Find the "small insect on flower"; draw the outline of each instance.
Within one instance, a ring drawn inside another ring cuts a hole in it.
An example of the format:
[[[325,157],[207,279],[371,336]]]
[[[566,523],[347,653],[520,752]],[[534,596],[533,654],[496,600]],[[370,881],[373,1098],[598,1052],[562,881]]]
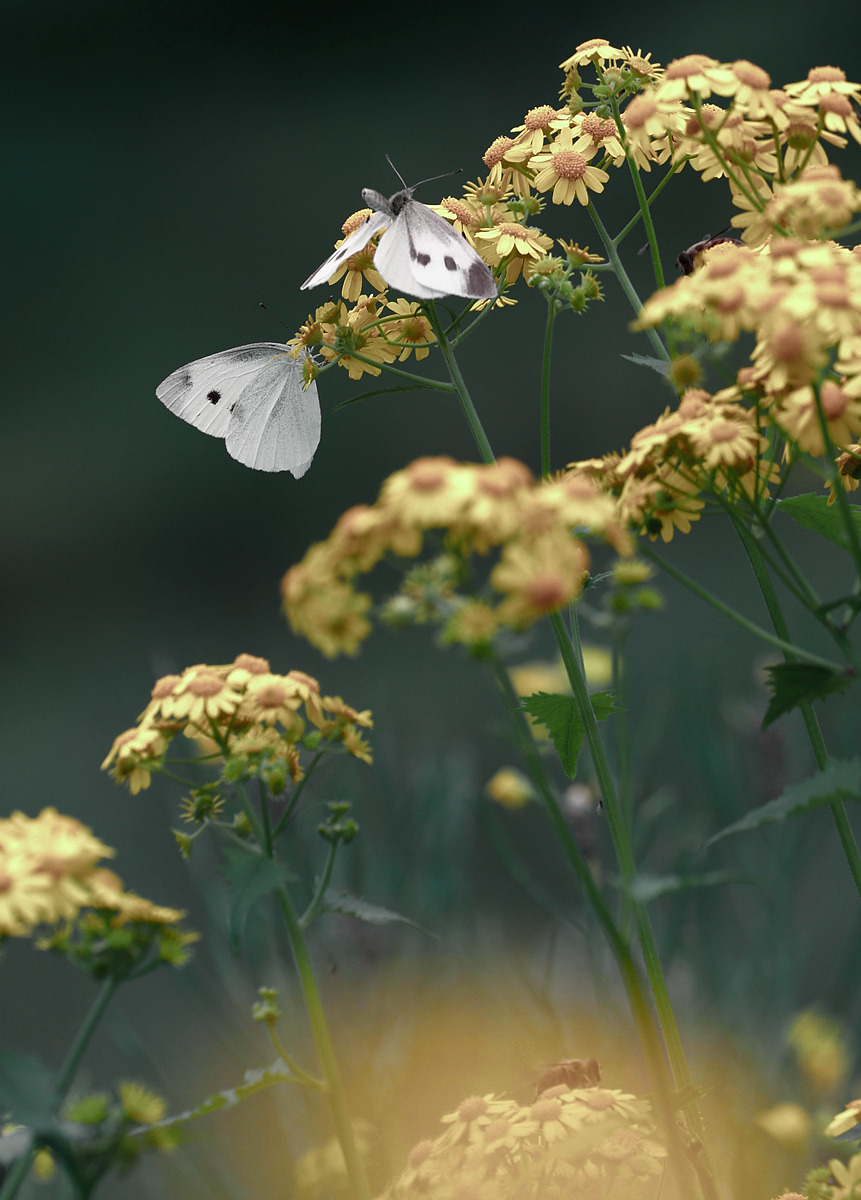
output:
[[[583,1060],[574,1058],[560,1061],[544,1070],[536,1082],[535,1089],[536,1100],[545,1090],[564,1084],[568,1089],[598,1086],[601,1079],[600,1064],[594,1059]]]
[[[374,255],[374,267],[389,286],[408,295],[429,299],[455,295],[467,298],[488,299],[497,297],[497,287],[490,269],[464,237],[445,220],[427,206],[412,198],[420,183],[408,188],[404,183],[404,189],[387,198],[373,189],[362,189],[363,200],[374,212],[360,228],[346,238],[334,252],[300,287],[306,289],[328,281],[349,257],[363,249],[375,235],[385,230]],[[405,182],[388,159],[399,179]]]
[[[706,234],[703,239],[681,252],[676,261],[676,267],[683,274],[688,275],[692,273],[697,256],[704,251],[721,243],[729,243],[740,246],[745,244],[735,237],[725,236],[730,226],[716,235]]]

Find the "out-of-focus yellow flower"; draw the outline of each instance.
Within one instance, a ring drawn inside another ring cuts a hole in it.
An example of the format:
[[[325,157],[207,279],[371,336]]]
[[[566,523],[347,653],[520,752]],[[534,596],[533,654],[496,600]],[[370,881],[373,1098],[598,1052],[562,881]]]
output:
[[[798,1154],[803,1150],[809,1138],[812,1124],[809,1113],[800,1105],[792,1103],[781,1103],[757,1114],[755,1120],[757,1125],[788,1150]]]
[[[507,767],[499,770],[485,785],[485,794],[490,798],[510,809],[518,809],[523,807],[533,799],[535,795],[534,788],[526,776],[514,768]]]
[[[799,1014],[792,1023],[787,1034],[787,1042],[795,1052],[802,1075],[818,1094],[834,1093],[844,1082],[848,1073],[850,1061],[845,1035],[840,1022],[809,1009]]]

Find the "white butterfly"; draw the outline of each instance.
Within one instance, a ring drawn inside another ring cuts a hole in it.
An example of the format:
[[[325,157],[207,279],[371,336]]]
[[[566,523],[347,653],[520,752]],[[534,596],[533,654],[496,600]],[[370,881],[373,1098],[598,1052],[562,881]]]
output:
[[[470,298],[496,298],[497,289],[491,270],[467,241],[444,219],[412,196],[418,185],[406,187],[387,199],[374,189],[362,189],[363,201],[375,211],[362,226],[347,238],[300,287],[306,289],[327,281],[349,257],[365,247],[373,236],[385,229],[374,254],[374,267],[389,286],[402,293],[428,299],[454,295]]]
[[[190,363],[169,375],[156,389],[156,394],[169,410],[208,435],[224,438],[228,454],[247,467],[272,472],[288,470],[298,479],[308,470],[320,439],[321,419],[316,384],[303,389],[302,360],[290,357],[286,344],[256,343],[222,351]]]

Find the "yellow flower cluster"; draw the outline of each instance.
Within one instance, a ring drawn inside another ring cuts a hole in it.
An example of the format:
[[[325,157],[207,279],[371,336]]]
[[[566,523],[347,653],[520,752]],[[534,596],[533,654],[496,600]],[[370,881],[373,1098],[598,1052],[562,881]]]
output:
[[[448,1127],[438,1138],[421,1141],[411,1150],[405,1170],[387,1189],[380,1200],[394,1200],[419,1194],[433,1200],[443,1200],[467,1194],[475,1200],[512,1200],[532,1193],[532,1182],[541,1179],[541,1196],[547,1200],[575,1195],[587,1200],[638,1200],[658,1196],[664,1170],[665,1148],[651,1134],[648,1102],[617,1090],[600,1087],[569,1089],[564,1083],[544,1091],[532,1104],[522,1105],[515,1101],[490,1095],[469,1097],[441,1121]]]
[[[852,455],[861,430],[861,256],[832,242],[804,242],[790,238],[775,238],[759,253],[725,243],[704,251],[700,268],[647,300],[639,322],[640,327],[654,326],[669,317],[703,330],[711,339],[734,340],[744,330],[756,334],[750,365],[739,372],[736,385],[718,394],[721,400],[749,399],[755,403],[760,423],[772,425],[787,443],[816,456],[824,454],[823,422],[832,445]],[[841,469],[847,489],[857,485],[853,464],[844,458]]]
[[[174,924],[184,915],[179,911],[159,906],[124,890],[118,876],[98,864],[101,859],[112,857],[115,851],[98,840],[84,824],[48,806],[34,819],[17,811],[7,818],[0,818],[0,936],[28,936],[37,925],[73,920],[83,908],[113,911],[115,924],[138,921],[159,925]]]
[[[302,561],[286,572],[281,588],[290,625],[326,654],[354,653],[371,628],[367,615],[372,598],[354,591],[352,580],[360,573],[370,571],[387,553],[410,559],[420,555],[427,530],[445,530],[449,560],[459,564],[464,594],[446,584],[445,603],[448,619],[443,638],[471,645],[488,644],[500,625],[523,628],[574,600],[582,589],[589,563],[588,549],[571,530],[584,526],[626,554],[630,549],[629,540],[615,513],[615,503],[588,479],[569,476],[536,482],[523,464],[507,458],[490,465],[461,464],[448,457],[422,458],[385,480],[376,505],[354,507],[343,514],[327,541],[311,546]],[[496,548],[500,553],[489,575],[490,593],[480,596],[471,587],[465,564],[471,555],[484,555]],[[494,606],[492,593],[502,596]]]
[[[338,697],[321,697],[318,680],[295,669],[285,675],[273,674],[266,659],[241,653],[233,663],[221,666],[193,665],[179,675],[166,675],[153,686],[151,699],[135,727],[118,735],[102,765],[119,782],[127,782],[133,794],[150,785],[152,771],[161,768],[170,739],[179,731],[198,745],[203,753],[219,757],[258,757],[281,762],[294,783],[303,777],[298,746],[307,726],[300,709],[324,739],[342,744],[349,753],[370,763],[369,747],[358,730],[372,726],[371,713],[354,710]]]
[[[417,360],[425,358],[436,339],[428,320],[417,303],[403,299],[388,301],[382,291],[386,285],[372,267],[372,247],[349,259],[343,268],[347,273],[343,286],[344,296],[355,304],[351,309],[343,302],[328,302],[316,310],[289,343],[298,358],[307,351],[316,352],[326,361],[335,361],[347,370],[351,378],[358,380],[364,374],[379,375],[383,366],[407,359],[413,352]],[[377,293],[365,296],[361,290],[363,268]],[[311,374],[315,371],[312,360],[306,357],[305,361],[311,363]]]
[[[714,398],[705,390],[690,388],[683,395],[676,410],[666,410],[654,424],[646,426],[635,435],[627,452],[569,464],[569,471],[577,478],[598,479],[604,487],[618,496],[619,520],[668,543],[676,529],[687,534],[705,504],[698,494],[705,489],[712,493],[726,492],[731,499],[764,495],[770,483],[776,482],[776,469],[765,453],[769,444],[758,431],[756,415],[733,399]]]

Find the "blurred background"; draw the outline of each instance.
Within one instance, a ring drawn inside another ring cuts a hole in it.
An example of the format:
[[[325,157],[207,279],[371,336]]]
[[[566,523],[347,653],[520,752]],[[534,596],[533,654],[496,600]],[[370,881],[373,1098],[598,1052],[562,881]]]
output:
[[[539,812],[489,813],[481,789],[494,770],[513,761],[491,679],[422,632],[376,633],[356,660],[329,662],[292,636],[279,610],[279,578],[350,504],[372,501],[383,477],[423,453],[476,457],[454,402],[425,393],[390,394],[336,411],[358,388],[338,371],[320,381],[324,438],[306,478],[250,472],[156,401],[155,385],[182,363],[234,345],[289,337],[326,293],[300,294],[298,285],[327,255],[365,186],[394,191],[387,152],[408,182],[461,166],[470,181],[483,173],[482,152],[536,104],[557,102],[560,61],[590,36],[640,48],[661,63],[694,51],[758,62],[779,86],[827,63],[860,77],[858,5],[832,3],[827,25],[796,0],[760,5],[617,4],[599,16],[571,3],[298,8],[249,0],[4,0],[0,6],[4,263],[2,429],[3,813],[52,805],[81,819],[118,852],[115,867],[128,886],[161,903],[186,908],[203,937],[192,968],[128,988],[87,1061],[91,1088],[131,1075],[164,1092],[177,1112],[273,1057],[247,1013],[260,983],[291,987],[286,945],[269,951],[262,905],[242,965],[226,949],[221,895],[205,852],[186,865],[174,849],[177,791],[162,783],[132,799],[98,771],[114,736],[134,722],[156,677],[199,661],[226,662],[243,650],[318,676],[324,691],[375,713],[375,766],[331,771],[320,799],[353,797],[363,832],[341,882],[422,922],[439,940],[410,931],[378,933],[332,917],[315,942],[358,1111],[385,1127],[396,1156],[470,1092],[522,1088],[542,1061],[596,1055],[611,1086],[646,1087],[612,969],[588,925]],[[782,1035],[792,1014],[813,1002],[851,1026],[858,1016],[859,919],[834,831],[822,814],[702,856],[703,838],[813,767],[792,717],[765,740],[756,732],[766,700],[754,668],[760,648],[663,580],[666,607],[635,628],[630,649],[638,800],[644,804],[642,859],[649,872],[729,866],[752,876],[749,883],[657,903],[654,918],[684,1025],[748,1167],[765,1143],[750,1114],[796,1086]],[[559,323],[553,377],[554,466],[617,448],[667,404],[659,379],[620,357],[649,348],[610,281],[605,305]],[[270,1094],[215,1118],[172,1158],[105,1187],[102,1196],[290,1196],[291,1163],[314,1142],[315,1112],[290,1096]],[[517,309],[500,312],[464,347],[460,362],[495,450],[538,466],[537,388],[544,302],[522,288]],[[91,1000],[90,984],[23,944],[3,949],[0,1016],[3,1041],[58,1065]],[[685,173],[654,211],[668,274],[679,250],[730,222],[728,192]],[[705,522],[667,554],[761,621],[741,552],[723,530]],[[506,839],[566,908],[562,923],[506,869]],[[599,248],[578,205],[546,213],[545,231]],[[607,226],[618,229],[634,211],[629,181],[617,172],[599,205]],[[772,1195],[796,1167],[783,1154],[745,1177],[750,1194]],[[824,709],[827,734],[847,753],[858,709]],[[646,296],[648,262],[627,242],[632,278]],[[522,660],[552,656],[539,634],[519,647]],[[317,856],[312,818],[294,856]],[[289,1005],[287,1037],[304,1038],[302,1015]],[[855,145],[839,161],[858,178]],[[822,555],[799,535],[797,553]]]

